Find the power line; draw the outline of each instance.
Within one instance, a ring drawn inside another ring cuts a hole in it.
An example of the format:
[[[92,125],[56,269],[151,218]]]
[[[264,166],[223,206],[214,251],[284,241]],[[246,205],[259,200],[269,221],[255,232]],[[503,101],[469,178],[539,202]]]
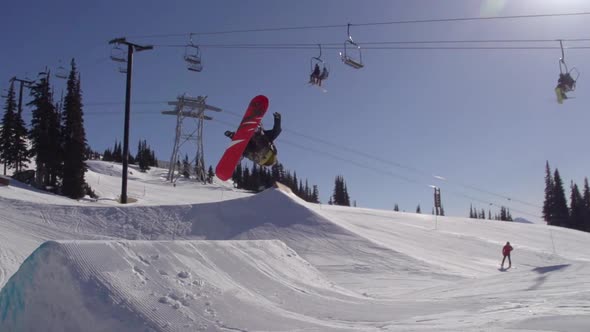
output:
[[[415,167],[404,165],[400,163],[382,158],[365,152],[360,150],[340,145],[321,138],[305,134],[288,129],[283,129],[284,131],[317,143],[318,142],[328,146],[334,147],[366,158],[380,162],[386,165],[407,170],[416,174],[439,180],[465,188],[489,195],[504,199],[510,202],[517,202],[534,208],[541,209],[539,205],[505,195],[493,192],[476,186],[455,181],[420,169]],[[105,115],[109,114],[118,115],[122,115],[122,111],[107,110],[109,111],[85,112],[85,115]],[[134,111],[133,114],[161,115],[158,111]],[[165,103],[168,101],[140,101],[133,104],[160,104]],[[107,105],[122,104],[122,102],[95,102],[87,104],[94,105]],[[235,124],[217,119],[213,119],[217,122],[223,124],[234,128]],[[243,115],[225,109],[224,112],[238,118]],[[394,177],[402,178],[411,183],[419,183],[415,180],[409,180],[400,175],[395,174]],[[332,157],[344,161],[350,161],[339,156]],[[320,152],[316,151],[317,153],[330,154],[326,152]],[[395,173],[387,173],[390,175]],[[296,145],[294,142],[292,145]]]
[[[408,170],[417,174],[441,180],[445,182],[500,198],[504,199],[510,202],[516,202],[536,208],[541,209],[538,205],[521,200],[512,198],[506,195],[496,193],[470,185],[455,181],[451,181],[446,178],[421,170],[415,167],[408,166],[372,155],[362,151],[337,144],[324,139],[307,135],[288,129],[284,129],[284,131],[307,139],[344,150],[360,156],[380,162],[384,164]],[[294,143],[289,144],[318,153],[328,155],[332,158],[351,163],[364,168],[380,172],[403,180],[410,183],[419,184],[424,184],[418,181],[394,173],[381,170],[354,162],[331,153],[318,151],[308,146],[301,146]],[[465,195],[462,196],[482,202],[498,206],[499,205]],[[242,116],[232,111],[225,110],[225,112],[234,116],[240,117]],[[214,120],[232,127],[234,125],[222,121]],[[286,141],[282,139],[280,141]]]
[[[329,152],[304,145],[280,138],[281,142],[294,147],[326,157],[337,160],[365,169],[392,177],[414,185],[429,186],[424,182],[405,176],[360,162]],[[336,144],[323,139],[299,133],[288,129],[284,129],[286,132],[318,142],[345,150],[363,157],[367,159],[372,159],[393,166],[431,177],[437,178],[452,184],[452,182],[442,177],[433,175],[429,173],[410,166],[407,166],[378,157],[361,151]],[[519,202],[537,208],[541,208],[533,204],[520,200],[511,198],[504,195],[498,194],[474,186],[455,183],[464,187],[514,202]],[[502,207],[502,205],[462,193],[445,188],[445,192],[491,206]],[[84,115],[105,115],[109,114],[118,115],[123,115],[122,111],[99,111],[95,112],[85,112]],[[211,123],[219,123],[231,128],[235,127],[235,123],[214,119]],[[512,211],[537,218],[542,218],[537,215],[510,207]],[[162,115],[157,111],[135,111],[134,114]],[[239,117],[242,116],[234,112],[223,110],[228,114]],[[122,104],[122,102],[104,102],[110,104]],[[152,101],[150,102],[137,102],[140,103],[163,103]],[[96,105],[101,103],[92,103]]]
[[[563,39],[488,39],[448,40],[411,40],[405,41],[401,40],[387,41],[378,41],[356,42],[359,46],[372,45],[387,45],[420,44],[463,44],[467,43],[476,44],[480,43],[484,44],[491,43],[495,43],[499,44],[504,43],[555,43],[560,41],[565,42],[586,42],[590,41],[590,38],[568,38]],[[211,48],[218,47],[267,47],[271,48],[282,47],[308,47],[317,49],[319,44],[323,47],[337,46],[341,47],[343,42],[331,42],[329,43],[249,43],[235,43],[213,44],[199,44],[199,47],[207,47]],[[177,48],[186,47],[186,44],[164,44],[153,46]]]
[[[579,16],[590,15],[590,12],[578,12],[574,13],[535,14],[527,15],[498,16],[480,17],[449,18],[433,19],[428,19],[406,20],[378,22],[356,23],[351,23],[350,26],[364,27],[369,26],[396,25],[453,22],[479,21],[488,20],[502,20],[558,17]],[[226,34],[251,33],[285,31],[304,30],[314,30],[340,28],[347,28],[349,24],[333,24],[331,25],[313,25],[285,27],[276,27],[229,30],[221,31],[199,32],[174,33],[164,34],[142,35],[130,36],[129,38],[139,39],[146,38],[165,38],[194,35],[219,35]]]

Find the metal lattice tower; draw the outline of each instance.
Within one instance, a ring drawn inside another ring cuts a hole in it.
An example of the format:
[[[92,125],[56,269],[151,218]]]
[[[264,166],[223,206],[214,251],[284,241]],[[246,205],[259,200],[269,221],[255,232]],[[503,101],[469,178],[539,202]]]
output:
[[[168,102],[168,104],[176,107],[173,111],[162,111],[162,114],[169,115],[176,115],[177,119],[176,126],[176,131],[173,150],[170,160],[169,171],[166,179],[171,182],[175,182],[174,170],[179,159],[180,148],[188,141],[196,141],[196,154],[194,159],[190,163],[191,169],[194,162],[195,167],[196,179],[201,182],[205,183],[206,179],[204,156],[203,133],[204,121],[213,119],[212,117],[205,115],[205,110],[209,110],[217,112],[223,111],[219,108],[206,104],[206,97],[199,96],[198,98],[189,97],[184,94],[178,97],[176,101]],[[183,124],[185,118],[196,119],[197,124],[196,128],[191,128],[190,132],[185,132]]]

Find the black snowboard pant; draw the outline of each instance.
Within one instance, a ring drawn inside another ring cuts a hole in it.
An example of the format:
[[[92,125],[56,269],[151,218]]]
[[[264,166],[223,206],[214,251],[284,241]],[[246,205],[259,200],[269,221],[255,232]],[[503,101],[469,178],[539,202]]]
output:
[[[509,267],[511,267],[511,260],[510,253],[509,255],[505,255],[503,258],[501,266],[504,266],[504,261],[505,263],[506,258],[508,258]]]

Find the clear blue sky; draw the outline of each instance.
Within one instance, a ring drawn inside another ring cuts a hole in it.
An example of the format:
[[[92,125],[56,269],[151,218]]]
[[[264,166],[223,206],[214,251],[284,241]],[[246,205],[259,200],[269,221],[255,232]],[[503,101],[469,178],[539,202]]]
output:
[[[281,111],[285,130],[277,141],[280,162],[319,187],[322,201],[327,202],[336,175],[344,175],[351,197],[358,206],[389,209],[397,202],[402,210],[413,211],[419,203],[426,214],[433,206],[431,184],[441,186],[446,215],[467,215],[470,203],[487,210],[487,204],[464,196],[511,207],[515,216],[540,215],[540,209],[483,192],[496,193],[542,206],[545,160],[558,167],[568,187],[571,179],[581,185],[584,177],[590,175],[587,128],[589,121],[588,50],[568,50],[566,62],[582,71],[575,97],[558,106],[553,91],[559,70],[560,50],[366,50],[363,54],[365,69],[355,70],[340,63],[337,50],[324,50],[323,56],[331,69],[331,76],[325,83],[326,93],[307,85],[311,57],[317,56],[317,50],[263,50],[203,48],[203,73],[188,72],[182,59],[183,49],[160,45],[182,45],[188,41],[188,33],[262,28],[464,17],[522,15],[590,11],[590,2],[583,0],[559,0],[479,1],[474,0],[364,1],[133,1],[60,1],[10,2],[3,5],[0,23],[2,48],[0,74],[5,89],[11,76],[34,76],[46,66],[54,69],[75,57],[81,71],[87,138],[92,148],[101,152],[123,136],[124,75],[117,72],[117,65],[109,60],[109,39],[125,36],[133,42],[157,45],[153,51],[136,54],[133,81],[131,147],[134,153],[139,139],[146,139],[160,159],[168,160],[173,145],[175,118],[159,114],[178,94],[208,95],[208,103],[226,110],[205,126],[206,165],[215,165],[228,142],[222,133],[236,125],[250,98],[263,93],[271,99],[269,112]],[[588,38],[590,16],[565,17],[352,27],[351,34],[358,43],[385,41],[514,39],[557,39]],[[194,41],[204,44],[237,43],[340,43],[346,39],[346,28],[197,36]],[[139,36],[181,33],[185,35],[166,38],[135,38]],[[65,82],[54,79],[56,96],[64,89]],[[428,174],[443,175],[448,181],[436,180]],[[268,127],[272,122],[270,115],[264,120]],[[369,156],[391,161],[387,164]],[[99,105],[107,101],[121,104]]]

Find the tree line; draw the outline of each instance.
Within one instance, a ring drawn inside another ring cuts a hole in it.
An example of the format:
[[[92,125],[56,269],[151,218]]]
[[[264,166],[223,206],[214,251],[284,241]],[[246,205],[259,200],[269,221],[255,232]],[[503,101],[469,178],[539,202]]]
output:
[[[493,217],[491,211],[492,210],[488,209],[487,218],[486,217],[486,212],[484,208],[479,211],[471,205],[470,207],[469,218],[478,219],[488,220],[507,221],[514,221],[511,214],[509,208],[502,206],[500,208],[500,213],[495,213]]]
[[[590,189],[587,178],[584,179],[584,185],[581,193],[577,184],[571,181],[570,186],[570,204],[568,208],[563,182],[557,167],[553,173],[547,160],[546,165],[544,202],[542,211],[544,220],[550,225],[570,228],[583,231],[590,232]]]
[[[23,165],[33,160],[36,162],[35,176],[33,184],[40,188],[77,199],[83,197],[87,194],[92,195],[92,191],[85,181],[84,175],[86,171],[85,161],[89,150],[84,129],[81,78],[76,66],[74,59],[72,59],[70,72],[67,78],[66,94],[61,103],[54,103],[52,89],[50,83],[50,71],[41,73],[38,79],[29,86],[30,95],[33,99],[26,105],[31,108],[32,116],[30,131],[26,129],[22,116],[22,109],[17,109],[14,83],[14,79],[8,89],[0,131],[0,160],[4,165],[4,173],[7,169],[14,169],[17,174],[23,170]]]
[[[273,186],[275,182],[279,182],[290,188],[294,194],[308,202],[315,203],[320,203],[319,198],[319,190],[317,185],[310,186],[307,179],[305,180],[298,178],[296,172],[291,173],[290,171],[285,169],[281,163],[277,163],[270,168],[261,167],[253,163],[251,170],[247,165],[245,166],[239,163],[234,171],[232,178],[236,187],[242,189],[259,192],[269,188]]]
[[[137,164],[142,172],[146,171],[153,167],[157,166],[157,159],[155,153],[147,143],[146,140],[140,140],[138,144],[137,154],[134,157],[129,151],[128,160],[128,164]],[[106,161],[122,163],[123,159],[123,153],[121,143],[116,140],[115,141],[113,149],[109,148],[105,149],[102,156],[102,160]]]

